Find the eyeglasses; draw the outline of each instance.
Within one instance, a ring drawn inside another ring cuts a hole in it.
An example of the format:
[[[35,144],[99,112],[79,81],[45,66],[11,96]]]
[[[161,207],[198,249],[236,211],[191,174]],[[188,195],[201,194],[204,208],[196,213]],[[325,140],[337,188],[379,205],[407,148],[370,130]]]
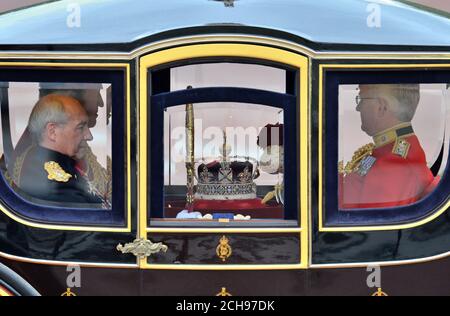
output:
[[[356,105],[359,106],[360,104],[363,100],[374,99],[378,99],[378,97],[374,98],[363,98],[359,96],[361,95],[357,95],[355,98]]]

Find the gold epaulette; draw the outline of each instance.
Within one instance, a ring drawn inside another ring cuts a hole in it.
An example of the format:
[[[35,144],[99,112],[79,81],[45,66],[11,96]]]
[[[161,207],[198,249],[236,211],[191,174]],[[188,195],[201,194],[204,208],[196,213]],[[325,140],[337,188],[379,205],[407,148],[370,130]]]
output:
[[[69,173],[68,173],[62,168],[60,164],[54,161],[48,161],[44,163],[44,168],[45,170],[48,174],[47,178],[52,181],[61,182],[67,183],[69,180],[74,176]]]
[[[362,160],[367,157],[372,155],[373,150],[375,146],[372,142],[361,147],[355,151],[352,157],[351,161],[347,162],[347,163],[344,168],[344,165],[342,161],[339,162],[338,167],[338,172],[345,175],[358,171]]]

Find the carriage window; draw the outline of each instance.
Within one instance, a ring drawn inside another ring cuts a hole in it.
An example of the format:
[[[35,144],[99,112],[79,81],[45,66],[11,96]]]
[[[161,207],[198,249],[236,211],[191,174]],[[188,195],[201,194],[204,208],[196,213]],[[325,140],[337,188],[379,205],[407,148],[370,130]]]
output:
[[[283,111],[277,108],[257,105],[235,103],[218,105],[200,104],[171,107],[165,113],[165,136],[165,216],[171,218],[211,219],[220,218],[229,218],[239,220],[248,220],[254,218],[283,219]]]
[[[446,84],[364,84],[360,85],[339,85],[339,162],[338,166],[339,176],[339,208],[343,210],[388,208],[412,205],[433,193],[442,178],[447,162],[448,144],[446,128],[449,116],[449,95]]]
[[[111,161],[111,84],[30,82],[1,82],[1,147],[2,151],[1,164],[3,176],[18,196],[31,203],[44,206],[80,208],[111,209],[112,184]]]
[[[149,177],[155,184],[159,176],[156,172],[159,166],[163,167],[162,183],[152,185],[150,225],[187,225],[214,226],[229,225],[248,226],[297,225],[297,168],[295,155],[297,151],[296,122],[296,97],[286,93],[294,83],[283,69],[259,65],[232,63],[211,63],[177,67],[170,69],[169,89],[162,99],[155,95],[152,106],[153,115],[152,132],[154,137],[149,145],[154,157]],[[174,104],[167,104],[167,92],[180,100]],[[159,138],[163,138],[161,154],[157,151]],[[193,96],[197,98],[199,102],[182,102]],[[160,193],[154,187],[159,185],[164,185]],[[285,180],[284,175],[289,172],[293,176]],[[263,98],[274,98],[273,104]],[[164,122],[158,127],[159,116]],[[161,165],[156,164],[155,159],[161,159]],[[157,83],[160,76],[151,80]],[[233,102],[227,99],[231,93]],[[208,101],[201,101],[203,95]],[[286,167],[286,161],[292,162]],[[292,131],[286,136],[287,130]]]

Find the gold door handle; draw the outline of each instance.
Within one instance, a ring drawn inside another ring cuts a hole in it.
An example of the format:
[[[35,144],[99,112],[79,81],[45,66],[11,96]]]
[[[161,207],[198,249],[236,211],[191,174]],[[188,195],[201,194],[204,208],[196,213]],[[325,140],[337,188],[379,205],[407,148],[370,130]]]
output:
[[[118,244],[116,248],[119,251],[123,253],[131,253],[137,257],[143,259],[153,254],[157,253],[161,251],[165,252],[168,250],[168,246],[162,243],[163,242],[153,243],[152,241],[145,239],[141,239],[139,238],[130,243],[126,243],[123,247],[122,244]]]

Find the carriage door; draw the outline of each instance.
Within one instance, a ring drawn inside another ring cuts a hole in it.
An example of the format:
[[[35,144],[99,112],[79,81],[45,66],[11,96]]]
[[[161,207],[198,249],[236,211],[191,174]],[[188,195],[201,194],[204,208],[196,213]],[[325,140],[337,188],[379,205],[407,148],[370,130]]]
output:
[[[259,46],[234,44],[208,44],[170,49],[145,56],[140,61],[140,166],[139,181],[140,235],[141,243],[148,252],[140,258],[140,267],[148,269],[181,270],[228,270],[299,269],[307,266],[307,155],[306,151],[307,131],[307,61],[305,57],[277,49]]]
[[[445,257],[449,250],[448,235],[450,225],[448,215],[450,182],[448,163],[449,152],[450,86],[450,68],[448,64],[416,63],[398,64],[392,61],[376,64],[358,63],[320,64],[317,68],[319,73],[318,88],[318,100],[311,101],[318,104],[318,125],[313,134],[317,133],[318,145],[317,155],[313,154],[312,168],[318,170],[318,178],[311,183],[318,191],[317,211],[313,214],[312,251],[311,288],[320,288],[321,294],[331,293],[340,286],[338,278],[330,278],[334,270],[321,268],[355,267],[341,272],[341,276],[352,281],[352,289],[347,290],[346,294],[376,292],[366,284],[368,266],[382,266],[379,274],[383,290],[390,295],[428,295],[440,288],[446,288],[439,283],[448,268],[448,262],[436,259]],[[374,115],[380,107],[391,108],[389,115]],[[437,260],[431,264],[411,264]],[[412,276],[427,275],[422,279]],[[389,116],[395,120],[389,122]]]

